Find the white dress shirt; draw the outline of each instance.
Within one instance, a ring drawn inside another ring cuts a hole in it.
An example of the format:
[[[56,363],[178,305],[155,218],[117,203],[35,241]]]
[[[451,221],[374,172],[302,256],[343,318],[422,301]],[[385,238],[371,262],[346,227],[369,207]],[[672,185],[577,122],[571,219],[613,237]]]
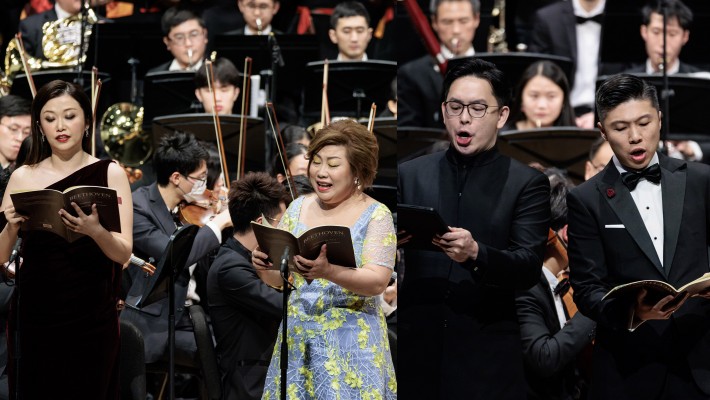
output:
[[[554,293],[554,291],[559,282],[556,276],[549,270],[543,265],[542,271],[549,284],[550,288],[554,301],[558,319],[560,324],[560,328],[562,328],[566,325],[567,318],[565,313],[562,299],[560,295]]]
[[[576,34],[577,54],[576,67],[574,79],[574,85],[571,90],[570,97],[571,106],[575,107],[585,105],[593,107],[595,99],[595,88],[598,71],[599,55],[599,50],[601,38],[601,24],[593,21],[588,21],[583,24],[576,24]],[[588,12],[582,7],[579,0],[573,0],[572,4],[575,16],[590,18],[603,13],[605,5],[605,0],[601,0],[594,9]]]

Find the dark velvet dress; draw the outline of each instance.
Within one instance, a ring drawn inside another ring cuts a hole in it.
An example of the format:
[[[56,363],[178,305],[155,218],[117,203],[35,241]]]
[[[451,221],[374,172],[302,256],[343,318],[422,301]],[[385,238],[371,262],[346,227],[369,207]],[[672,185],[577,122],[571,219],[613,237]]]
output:
[[[30,231],[24,233],[21,255],[23,260],[19,278],[20,282],[11,313],[9,343],[10,352],[14,353],[13,334],[17,314],[19,313],[20,362],[18,371],[12,366],[13,360],[9,359],[11,398],[14,391],[16,372],[20,377],[20,393],[22,399],[70,398],[75,399],[116,399],[120,398],[119,381],[119,327],[116,306],[119,296],[121,266],[106,257],[95,242],[87,236],[70,243],[50,232]],[[76,185],[107,186],[107,172],[110,161],[100,161],[83,168],[48,187],[61,191]]]

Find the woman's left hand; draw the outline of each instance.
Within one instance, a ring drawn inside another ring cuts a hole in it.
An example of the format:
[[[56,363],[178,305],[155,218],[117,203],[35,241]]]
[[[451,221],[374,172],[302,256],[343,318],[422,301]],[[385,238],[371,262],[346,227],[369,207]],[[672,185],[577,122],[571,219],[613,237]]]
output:
[[[93,211],[87,216],[75,202],[70,203],[77,213],[77,217],[73,216],[62,208],[59,213],[65,226],[74,232],[83,234],[92,237],[96,235],[103,228],[100,224],[96,204],[92,204],[91,210]]]
[[[334,266],[329,263],[327,257],[327,245],[323,244],[320,252],[318,256],[315,260],[309,260],[298,255],[294,257],[297,272],[307,279],[328,279],[333,271]]]

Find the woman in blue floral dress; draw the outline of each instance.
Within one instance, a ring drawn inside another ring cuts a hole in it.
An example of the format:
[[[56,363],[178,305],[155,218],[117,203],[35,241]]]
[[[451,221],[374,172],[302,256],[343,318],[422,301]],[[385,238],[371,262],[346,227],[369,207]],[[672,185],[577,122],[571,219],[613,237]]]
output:
[[[378,149],[376,138],[363,126],[351,121],[340,121],[325,127],[317,133],[308,150],[309,166],[308,175],[316,193],[299,198],[291,203],[279,226],[297,235],[310,228],[322,225],[341,225],[350,227],[357,268],[348,268],[328,263],[325,244],[315,261],[296,256],[295,290],[289,296],[287,341],[288,347],[287,398],[291,400],[322,399],[396,399],[396,380],[390,353],[385,320],[377,298],[387,287],[395,260],[396,236],[391,213],[387,207],[364,194],[362,190],[372,184],[377,169]],[[278,400],[280,395],[280,359],[281,337],[280,333],[267,374],[263,400]],[[251,259],[257,267],[268,267],[267,255],[256,248]]]

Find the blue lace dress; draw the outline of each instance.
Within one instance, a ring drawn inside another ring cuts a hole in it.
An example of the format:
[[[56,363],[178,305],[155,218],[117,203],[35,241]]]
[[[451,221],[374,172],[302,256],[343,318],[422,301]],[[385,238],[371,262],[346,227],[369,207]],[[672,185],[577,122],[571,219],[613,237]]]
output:
[[[385,319],[376,297],[357,295],[325,279],[316,279],[309,285],[299,274],[294,274],[294,290],[289,296],[287,341],[288,345],[287,396],[288,400],[325,399],[372,399],[396,399],[397,385],[390,353]],[[391,213],[387,207],[379,203],[374,203],[367,208],[350,229],[358,268],[367,263],[379,265],[392,269],[395,261],[396,237]],[[267,375],[263,400],[278,400],[280,395],[280,366],[281,326]],[[298,235],[309,228],[299,221],[304,197],[300,197],[291,204],[281,222],[280,227]]]

